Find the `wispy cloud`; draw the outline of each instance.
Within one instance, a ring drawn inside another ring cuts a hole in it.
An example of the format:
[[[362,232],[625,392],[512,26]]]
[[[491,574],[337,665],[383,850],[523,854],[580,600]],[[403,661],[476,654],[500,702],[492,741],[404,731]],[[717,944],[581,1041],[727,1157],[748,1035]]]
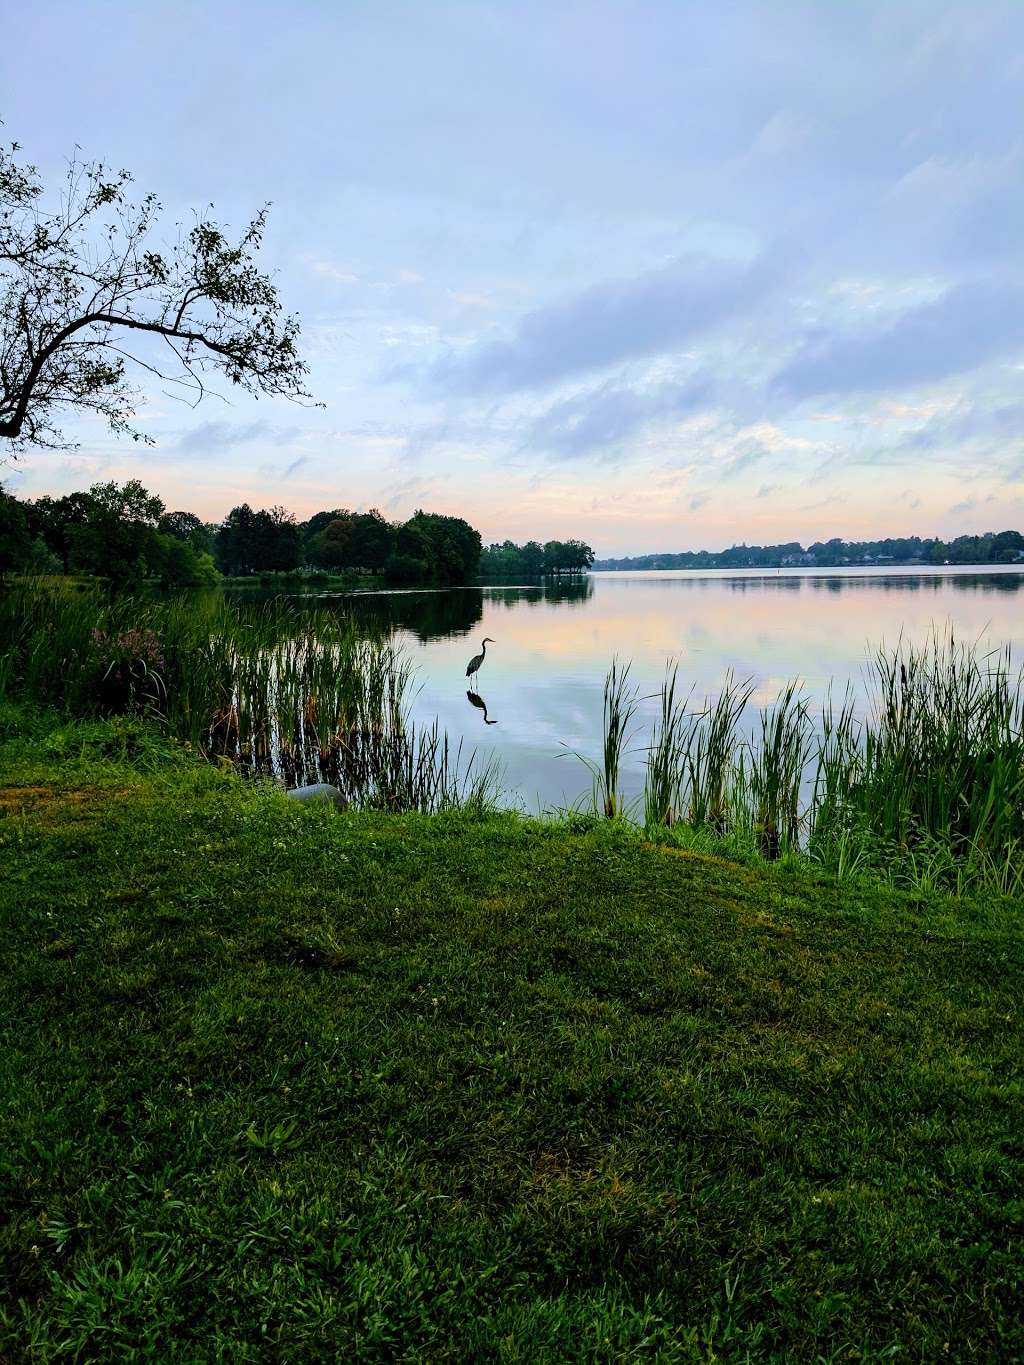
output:
[[[448,297],[455,303],[467,308],[486,308],[491,306],[492,300],[486,295],[481,293],[463,292],[448,290]]]
[[[985,279],[953,285],[937,300],[914,307],[893,319],[868,316],[856,326],[818,327],[804,338],[795,354],[774,378],[775,391],[797,400],[824,394],[856,393],[868,390],[897,390],[967,372],[996,357],[1019,355],[1024,349],[1024,289],[1010,281]]]
[[[998,403],[976,401],[958,405],[954,408],[932,418],[902,438],[901,445],[903,449],[925,451],[963,444],[979,440],[1014,443],[1017,448],[1024,433],[1024,402]]]
[[[360,279],[359,275],[352,271],[327,260],[306,256],[303,261],[310,271],[319,276],[335,283],[349,285],[359,283]]]
[[[183,434],[177,444],[177,450],[186,453],[203,453],[218,450],[226,450],[239,445],[258,441],[265,444],[279,447],[289,444],[301,434],[301,428],[297,426],[277,426],[265,421],[257,421],[249,423],[237,423],[210,421],[201,423]]]
[[[596,371],[628,359],[675,352],[692,340],[744,312],[781,281],[782,259],[768,253],[750,262],[695,255],[681,257],[664,266],[632,276],[604,281],[522,317],[509,340],[484,342],[468,351],[436,363],[429,376],[434,387],[458,393],[488,390],[497,392],[551,386],[565,377]]]
[[[683,418],[701,410],[710,403],[714,391],[711,379],[702,373],[677,382],[632,387],[621,382],[609,382],[561,400],[542,410],[534,419],[530,428],[530,443],[536,448],[569,457],[595,454],[616,446],[632,437],[648,423]]]

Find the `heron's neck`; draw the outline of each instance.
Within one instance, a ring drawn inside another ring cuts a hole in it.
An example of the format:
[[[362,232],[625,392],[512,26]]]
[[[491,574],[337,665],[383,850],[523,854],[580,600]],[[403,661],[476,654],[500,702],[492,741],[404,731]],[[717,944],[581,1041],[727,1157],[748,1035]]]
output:
[[[482,645],[482,658],[486,653],[486,639]]]

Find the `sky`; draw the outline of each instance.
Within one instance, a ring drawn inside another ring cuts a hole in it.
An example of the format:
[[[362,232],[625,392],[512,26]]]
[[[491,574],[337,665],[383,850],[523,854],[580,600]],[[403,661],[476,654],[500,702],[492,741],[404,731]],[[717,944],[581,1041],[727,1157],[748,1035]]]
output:
[[[0,0],[0,119],[54,186],[76,146],[160,194],[167,234],[204,206],[236,228],[271,200],[263,260],[301,324],[311,388],[323,409],[239,398],[226,387],[193,411],[145,376],[141,423],[157,440],[152,450],[115,438],[97,420],[65,422],[74,452],[27,454],[0,476],[20,496],[67,492],[99,480],[139,477],[169,504],[216,521],[240,501],[308,514],[340,505],[405,518],[418,507],[467,517],[489,541],[583,537],[602,555],[893,534],[952,535],[1024,524],[1024,4],[849,0],[663,3],[328,2],[163,4],[160,0]]]

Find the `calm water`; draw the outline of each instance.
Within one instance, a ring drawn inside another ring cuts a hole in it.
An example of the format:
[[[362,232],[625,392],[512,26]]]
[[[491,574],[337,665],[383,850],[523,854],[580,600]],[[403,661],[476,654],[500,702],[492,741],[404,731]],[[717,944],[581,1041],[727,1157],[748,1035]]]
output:
[[[799,677],[811,698],[822,698],[830,684],[841,692],[849,682],[860,689],[869,648],[898,640],[924,641],[931,626],[951,623],[958,636],[1011,646],[1024,658],[1024,568],[986,570],[948,568],[933,570],[887,569],[602,573],[570,587],[489,587],[445,591],[359,594],[341,599],[364,618],[390,623],[417,663],[419,685],[412,718],[428,722],[436,716],[451,738],[499,758],[509,799],[534,810],[570,803],[591,787],[587,773],[565,749],[599,755],[603,679],[613,655],[633,661],[632,675],[644,695],[657,692],[668,657],[678,658],[685,692],[693,682],[697,698],[717,691],[727,670],[756,684],[755,703],[771,702],[787,679]],[[635,749],[624,772],[627,794],[641,791],[643,752],[659,702],[653,697],[640,705]],[[485,636],[493,637],[477,686],[487,714],[468,700],[465,667]]]

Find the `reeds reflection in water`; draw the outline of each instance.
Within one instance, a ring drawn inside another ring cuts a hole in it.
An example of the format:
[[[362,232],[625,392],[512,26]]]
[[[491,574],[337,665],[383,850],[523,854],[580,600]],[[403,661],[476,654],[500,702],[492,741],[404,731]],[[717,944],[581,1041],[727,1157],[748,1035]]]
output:
[[[384,633],[369,633],[342,610],[297,608],[283,598],[251,606],[228,603],[217,594],[168,599],[111,598],[94,588],[79,589],[59,581],[19,586],[0,595],[0,640],[4,662],[0,685],[77,714],[134,710],[158,720],[170,735],[248,775],[276,777],[289,786],[324,780],[338,786],[354,804],[436,812],[459,804],[493,802],[498,794],[495,766],[452,744],[437,725],[414,726],[407,715],[412,685],[412,662]],[[141,638],[151,652],[144,673],[132,652]]]

